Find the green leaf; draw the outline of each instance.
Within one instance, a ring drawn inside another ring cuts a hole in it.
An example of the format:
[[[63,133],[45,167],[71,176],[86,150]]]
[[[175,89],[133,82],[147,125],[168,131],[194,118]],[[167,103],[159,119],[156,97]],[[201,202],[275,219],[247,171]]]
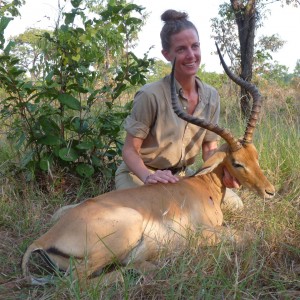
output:
[[[51,40],[51,36],[49,32],[45,32],[44,31],[43,36],[46,40]]]
[[[101,171],[103,175],[107,178],[111,178],[113,175],[113,173],[111,169],[107,168],[102,168]]]
[[[76,110],[80,110],[81,108],[81,106],[80,101],[71,95],[67,94],[61,94],[58,97],[58,101],[59,99],[60,103],[70,108],[71,109]]]
[[[60,134],[60,128],[53,120],[46,116],[43,116],[39,117],[39,124],[40,124],[42,128],[45,133],[54,136],[56,136]]]
[[[115,157],[118,153],[114,150],[113,149],[109,149],[106,153],[107,157],[111,159],[114,158],[115,158]]]
[[[10,18],[3,16],[0,18],[0,32],[4,32],[4,31],[11,20],[13,20],[13,18]]]
[[[126,90],[127,87],[126,84],[122,83],[118,83],[116,88],[114,89],[113,94],[113,99],[115,99],[125,90]]]
[[[132,17],[128,17],[130,18],[126,19],[125,24],[127,25],[131,25],[133,24],[138,25],[142,23],[142,20],[138,18]]]
[[[53,161],[53,159],[48,156],[43,157],[40,161],[39,164],[39,165],[41,169],[41,170],[46,171],[48,171],[49,170],[51,165]]]
[[[63,148],[59,150],[59,156],[62,160],[67,161],[75,161],[78,157],[79,156],[76,150],[71,148]]]
[[[54,72],[52,69],[47,75],[45,78],[46,83],[48,84],[52,83],[53,80],[52,80],[54,73]]]
[[[74,61],[79,62],[81,56],[80,55],[80,54],[75,55],[77,56],[72,56],[72,58]]]
[[[38,128],[33,128],[32,131],[32,137],[35,139],[40,139],[44,137],[44,133]]]
[[[93,166],[92,166],[88,164],[84,164],[83,163],[79,164],[76,168],[76,171],[80,176],[85,177],[90,177],[94,174],[94,170]]]
[[[80,5],[82,1],[83,0],[71,0],[71,3],[73,7],[78,8]]]
[[[74,117],[72,120],[70,125],[71,125],[72,130],[73,130],[78,133],[84,133],[88,131],[89,127],[89,123],[85,120],[80,120],[80,118],[78,117]]]
[[[97,167],[98,167],[102,166],[102,162],[97,156],[93,155],[91,158],[92,162],[93,165]]]
[[[19,151],[23,145],[26,140],[26,134],[23,132],[22,132],[17,140],[16,149]]]
[[[5,55],[9,55],[10,50],[17,44],[13,41],[9,41],[7,45],[4,50]]]
[[[93,149],[94,145],[94,143],[89,141],[84,141],[86,142],[83,142],[77,145],[76,148],[82,150],[89,150]]]
[[[123,8],[122,13],[124,14],[128,14],[130,12],[134,11],[141,12],[144,8],[141,7],[135,4],[132,3],[127,5]]]
[[[26,153],[25,154],[21,159],[20,163],[21,167],[22,168],[26,167],[32,160],[34,155],[34,151],[32,150]]]
[[[20,75],[21,74],[27,72],[23,69],[20,69],[20,68],[13,66],[15,67],[10,68],[8,74],[9,74],[14,77],[16,77]]]
[[[28,110],[28,111],[32,113],[36,111],[38,107],[36,107],[38,106],[32,103],[29,102],[25,104],[25,105]]]
[[[58,145],[61,144],[61,140],[59,136],[48,134],[50,135],[46,135],[38,140],[38,144],[46,145],[50,145],[50,146],[54,145]]]
[[[76,15],[75,13],[64,13],[65,17],[65,24],[68,25],[73,23]]]

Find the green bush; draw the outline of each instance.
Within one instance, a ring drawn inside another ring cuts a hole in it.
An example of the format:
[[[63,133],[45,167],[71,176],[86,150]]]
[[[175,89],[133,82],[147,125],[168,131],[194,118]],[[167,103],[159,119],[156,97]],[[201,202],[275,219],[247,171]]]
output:
[[[122,123],[131,110],[131,102],[126,99],[125,92],[146,82],[145,77],[153,61],[146,57],[139,59],[128,49],[136,37],[136,33],[142,25],[142,19],[131,16],[137,13],[141,14],[142,8],[136,5],[120,1],[112,5],[108,3],[106,7],[97,7],[98,18],[88,18],[81,8],[86,1],[72,1],[72,12],[63,13],[63,23],[57,26],[53,32],[41,31],[23,33],[21,37],[11,40],[0,55],[0,86],[6,95],[1,99],[0,116],[3,128],[14,145],[20,157],[17,168],[26,172],[28,181],[40,171],[52,174],[57,169],[64,169],[71,173],[75,172],[83,177],[91,177],[96,172],[108,177],[113,176],[121,154],[123,133]],[[28,68],[24,68],[25,63],[21,53],[27,51],[35,51],[36,59],[30,63]],[[81,26],[74,22],[78,17],[81,21]]]

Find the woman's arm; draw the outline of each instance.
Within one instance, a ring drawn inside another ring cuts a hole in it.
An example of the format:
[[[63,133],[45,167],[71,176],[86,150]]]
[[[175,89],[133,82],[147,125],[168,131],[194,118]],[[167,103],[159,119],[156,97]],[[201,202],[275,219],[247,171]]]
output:
[[[178,178],[172,174],[170,170],[158,170],[153,173],[151,173],[145,165],[140,155],[140,151],[143,141],[143,139],[138,138],[131,135],[127,133],[123,149],[123,159],[126,164],[131,171],[139,177],[139,179],[145,183],[156,183],[160,182],[165,183],[169,182],[174,183],[178,181]]]
[[[202,145],[202,155],[203,161],[206,161],[216,150],[218,146],[217,141],[212,141],[210,142],[204,142]]]

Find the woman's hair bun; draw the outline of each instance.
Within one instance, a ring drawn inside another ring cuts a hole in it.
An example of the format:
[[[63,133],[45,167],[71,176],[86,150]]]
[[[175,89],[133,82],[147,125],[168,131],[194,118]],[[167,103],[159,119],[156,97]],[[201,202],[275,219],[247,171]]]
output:
[[[188,18],[188,14],[184,12],[180,12],[175,10],[169,9],[170,10],[166,10],[161,16],[161,20],[165,22],[180,20],[186,19]]]

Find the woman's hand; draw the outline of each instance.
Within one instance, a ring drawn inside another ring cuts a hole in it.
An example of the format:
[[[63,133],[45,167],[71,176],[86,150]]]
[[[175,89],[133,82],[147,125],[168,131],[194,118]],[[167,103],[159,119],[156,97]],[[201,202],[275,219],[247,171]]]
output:
[[[224,185],[228,188],[239,188],[240,186],[240,184],[235,177],[231,176],[231,175],[228,171],[226,167],[225,166],[223,172],[224,170],[223,181]]]
[[[169,170],[158,170],[154,172],[156,173],[149,174],[145,179],[144,182],[146,184],[153,184],[161,182],[162,183],[175,183],[179,181],[179,178],[173,175],[171,171]]]

